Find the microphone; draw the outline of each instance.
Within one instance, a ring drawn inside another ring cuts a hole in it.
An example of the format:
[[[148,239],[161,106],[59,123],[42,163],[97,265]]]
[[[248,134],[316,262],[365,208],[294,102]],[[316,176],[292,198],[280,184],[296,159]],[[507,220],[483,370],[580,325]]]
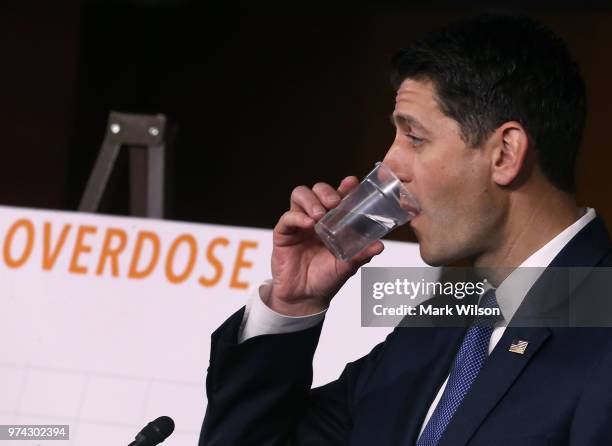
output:
[[[135,441],[129,444],[128,446],[155,446],[164,441],[173,432],[175,427],[174,422],[169,416],[162,416],[147,424],[135,437]]]

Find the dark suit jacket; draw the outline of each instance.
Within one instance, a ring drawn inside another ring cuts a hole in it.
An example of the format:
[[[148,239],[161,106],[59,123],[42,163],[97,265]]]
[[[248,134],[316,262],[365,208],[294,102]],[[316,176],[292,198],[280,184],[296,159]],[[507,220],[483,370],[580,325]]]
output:
[[[202,429],[199,445],[414,445],[428,409],[446,376],[466,328],[457,327],[397,328],[367,355],[347,365],[339,379],[319,388],[311,389],[312,362],[322,325],[294,333],[257,336],[237,345],[236,337],[244,313],[242,308],[213,333],[210,365],[207,378],[208,406]],[[511,324],[505,331],[443,435],[439,446],[462,445],[485,446],[520,445],[612,445],[612,328],[516,327]],[[612,266],[612,255],[609,238],[602,219],[596,218],[574,237],[554,260],[551,266]],[[508,352],[513,339],[527,340],[530,344],[523,355]],[[535,301],[532,291],[545,279],[540,279],[525,298],[517,313]]]

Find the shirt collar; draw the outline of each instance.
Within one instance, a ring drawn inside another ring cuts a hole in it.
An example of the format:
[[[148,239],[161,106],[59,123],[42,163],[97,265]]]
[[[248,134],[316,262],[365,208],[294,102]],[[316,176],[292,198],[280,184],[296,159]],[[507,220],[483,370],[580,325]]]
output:
[[[591,208],[582,208],[583,215],[576,221],[535,252],[509,274],[496,290],[496,299],[504,319],[501,324],[509,323],[528,292],[540,276],[544,270],[571,239],[596,217],[595,209]],[[485,292],[492,287],[487,281],[485,285]]]

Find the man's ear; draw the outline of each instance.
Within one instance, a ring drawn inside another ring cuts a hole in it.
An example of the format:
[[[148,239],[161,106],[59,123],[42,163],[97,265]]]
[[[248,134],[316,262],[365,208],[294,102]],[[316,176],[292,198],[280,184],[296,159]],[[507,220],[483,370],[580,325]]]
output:
[[[510,121],[503,124],[494,131],[490,141],[493,145],[492,156],[492,178],[494,182],[501,186],[507,186],[517,179],[525,165],[527,157],[527,153],[529,145],[529,138],[523,126],[519,123],[515,121]]]

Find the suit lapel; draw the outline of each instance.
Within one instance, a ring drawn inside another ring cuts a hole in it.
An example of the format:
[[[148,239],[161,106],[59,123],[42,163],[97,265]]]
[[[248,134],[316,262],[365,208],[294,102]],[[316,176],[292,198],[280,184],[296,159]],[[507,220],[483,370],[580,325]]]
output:
[[[397,395],[401,401],[401,408],[390,430],[390,444],[399,444],[414,445],[425,415],[439,388],[447,375],[456,351],[465,333],[465,327],[445,327],[443,328],[411,328],[401,329],[397,345],[405,352],[420,349],[422,355],[419,360],[426,364],[419,372],[411,386],[395,388],[394,393],[404,392],[404,395]],[[405,354],[400,362],[389,366],[396,369],[403,366],[401,362],[406,361],[410,363],[405,364],[407,370],[414,369],[414,356]],[[388,414],[382,409],[380,415],[388,419]],[[415,348],[410,348],[416,343],[420,345]]]
[[[438,445],[443,446],[456,446],[465,445],[490,412],[504,395],[530,361],[534,357],[550,335],[550,329],[543,327],[532,328],[524,327],[508,327],[483,367],[479,375],[449,424]],[[509,346],[516,339],[529,342],[524,354],[509,352]]]
[[[531,327],[513,326],[514,318],[485,363],[479,375],[449,424],[438,444],[440,446],[461,446],[467,443],[487,416],[504,395],[544,344],[551,334],[551,330],[545,326]],[[610,248],[610,242],[605,225],[600,217],[596,218],[583,228],[559,253],[551,263],[549,267],[593,266],[605,256]],[[547,271],[534,285],[517,311],[516,319],[520,321],[523,314],[531,317],[531,308],[535,307],[540,311],[549,309],[552,303],[557,303],[567,297],[567,285],[564,292],[559,293],[559,286],[548,287],[555,282],[555,271]],[[528,346],[523,354],[510,352],[509,347],[514,340],[528,341]]]

